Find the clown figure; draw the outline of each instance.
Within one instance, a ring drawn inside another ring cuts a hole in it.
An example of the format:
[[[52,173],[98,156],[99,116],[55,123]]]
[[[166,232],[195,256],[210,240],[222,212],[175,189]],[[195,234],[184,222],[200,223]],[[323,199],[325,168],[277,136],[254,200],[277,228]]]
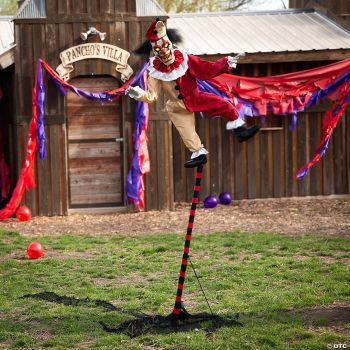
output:
[[[226,130],[232,130],[240,143],[254,136],[259,131],[259,126],[255,125],[249,128],[244,128],[244,121],[238,118],[238,112],[230,102],[220,97],[210,93],[200,91],[196,79],[207,80],[227,72],[236,67],[238,56],[234,57],[228,56],[213,62],[202,60],[196,56],[188,54],[182,50],[174,46],[173,42],[178,42],[182,39],[175,30],[166,30],[165,24],[158,20],[152,22],[146,34],[147,41],[133,52],[143,54],[153,52],[153,56],[149,60],[147,92],[137,86],[128,88],[125,93],[132,98],[144,102],[151,103],[157,100],[162,88],[167,97],[166,110],[170,119],[178,131],[185,145],[192,153],[191,159],[183,165],[187,168],[192,168],[206,163],[208,151],[204,147],[195,129],[195,121],[194,112],[202,112],[210,116],[224,116],[227,120]]]

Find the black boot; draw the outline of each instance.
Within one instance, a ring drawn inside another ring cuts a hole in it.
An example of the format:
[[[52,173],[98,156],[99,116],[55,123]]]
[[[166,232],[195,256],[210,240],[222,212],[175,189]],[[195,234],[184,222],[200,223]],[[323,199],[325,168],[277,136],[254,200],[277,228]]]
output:
[[[196,157],[184,163],[184,167],[187,168],[193,168],[198,166],[201,165],[205,164],[207,161],[207,156],[204,154],[203,154]]]
[[[249,128],[246,128],[242,126],[235,129],[234,128],[234,133],[239,143],[246,141],[252,137],[259,131],[260,127],[259,125],[255,125]]]

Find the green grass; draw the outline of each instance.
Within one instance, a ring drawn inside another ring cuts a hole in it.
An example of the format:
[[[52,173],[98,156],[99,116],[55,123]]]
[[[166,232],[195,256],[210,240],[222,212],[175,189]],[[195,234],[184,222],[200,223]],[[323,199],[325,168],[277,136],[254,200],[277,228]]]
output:
[[[303,308],[323,307],[336,301],[349,301],[349,285],[350,275],[346,263],[350,248],[349,241],[343,238],[314,236],[309,235],[294,237],[268,233],[245,234],[240,232],[203,234],[195,233],[191,245],[191,256],[214,312],[224,318],[239,313],[243,327],[223,327],[210,334],[201,329],[165,334],[153,334],[147,333],[135,338],[122,334],[106,333],[99,322],[115,327],[132,316],[116,311],[108,311],[92,303],[75,306],[68,306],[31,298],[23,300],[22,295],[47,291],[66,296],[104,300],[124,309],[165,315],[171,312],[177,285],[184,235],[144,235],[135,237],[119,236],[68,235],[41,237],[40,241],[45,248],[46,256],[37,260],[27,260],[24,255],[27,244],[36,239],[21,236],[17,233],[0,231],[0,349],[191,349],[195,350],[224,349],[279,349],[327,349],[327,344],[350,342],[342,333],[337,333],[336,328],[327,327],[329,321],[323,317],[311,321],[303,316]],[[184,299],[190,312],[209,312],[196,280],[189,266],[185,284]]]

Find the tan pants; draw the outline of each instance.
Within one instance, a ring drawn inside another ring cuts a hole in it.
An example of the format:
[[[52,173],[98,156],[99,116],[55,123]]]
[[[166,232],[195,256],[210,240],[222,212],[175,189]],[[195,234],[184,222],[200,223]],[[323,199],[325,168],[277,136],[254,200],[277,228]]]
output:
[[[177,101],[175,102],[168,100],[166,104],[166,109],[170,119],[178,131],[185,145],[191,152],[195,152],[202,148],[203,146],[199,137],[195,129],[195,117],[193,113],[188,111],[182,101]]]

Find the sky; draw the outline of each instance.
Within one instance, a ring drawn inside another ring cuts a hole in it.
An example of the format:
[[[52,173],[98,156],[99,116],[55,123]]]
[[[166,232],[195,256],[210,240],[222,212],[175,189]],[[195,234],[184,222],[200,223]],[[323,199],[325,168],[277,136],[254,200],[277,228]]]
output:
[[[273,10],[284,9],[283,2],[285,5],[287,9],[288,7],[289,0],[253,0],[250,4],[245,6],[240,9],[243,11],[256,11]]]

